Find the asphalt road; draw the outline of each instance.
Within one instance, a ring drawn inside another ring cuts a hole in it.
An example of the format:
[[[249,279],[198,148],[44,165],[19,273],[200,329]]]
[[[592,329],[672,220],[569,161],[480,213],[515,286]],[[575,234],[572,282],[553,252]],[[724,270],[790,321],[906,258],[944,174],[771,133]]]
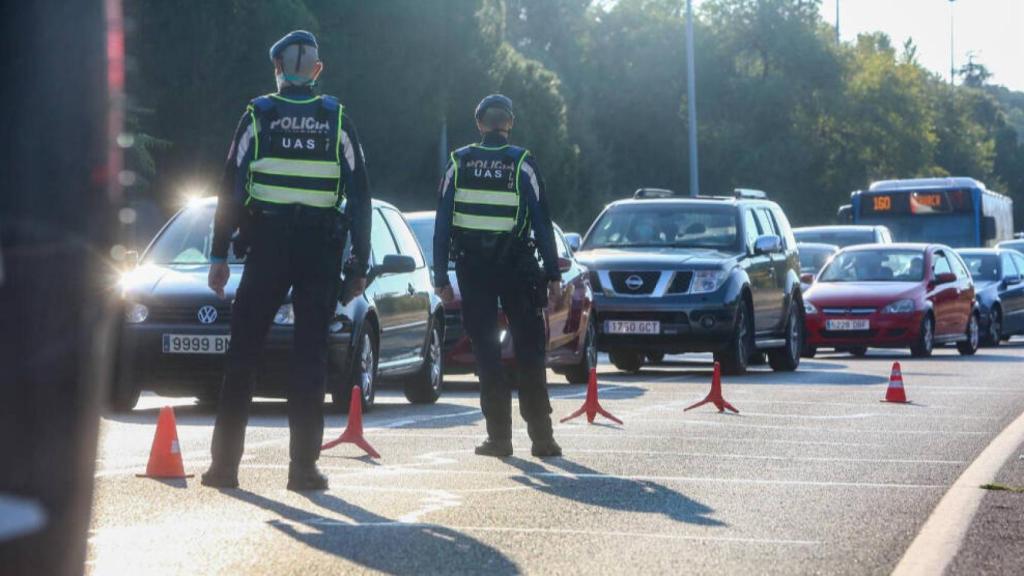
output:
[[[712,371],[708,355],[680,356],[636,375],[623,375],[603,363],[600,376],[602,404],[626,423],[620,426],[576,420],[555,429],[566,457],[542,462],[531,457],[524,426],[516,421],[515,456],[504,461],[472,455],[472,448],[484,435],[472,382],[454,383],[435,406],[409,406],[397,390],[378,392],[378,407],[366,417],[367,437],[384,458],[373,462],[349,444],[325,452],[320,463],[331,479],[330,492],[305,494],[287,492],[287,426],[283,403],[267,400],[255,405],[238,490],[217,491],[200,486],[197,479],[164,482],[134,477],[145,465],[159,405],[174,403],[186,471],[199,475],[207,466],[213,414],[186,401],[147,396],[134,414],[108,416],[103,423],[87,572],[97,574],[331,574],[370,571],[399,574],[504,573],[884,574],[891,571],[949,485],[1004,427],[1024,410],[1024,341],[962,359],[953,348],[938,350],[932,359],[916,360],[903,353],[874,353],[862,359],[826,354],[805,362],[796,374],[774,374],[766,367],[724,382],[725,397],[741,411],[739,415],[718,414],[711,406],[684,413],[683,408],[705,396]],[[999,573],[1022,564],[1013,557],[1021,548],[1002,548],[1010,560],[993,562],[983,530],[1020,529],[1024,495],[1006,493],[995,505],[1010,507],[1009,518],[985,527],[992,504],[987,500],[954,566],[957,573]],[[552,376],[555,417],[565,416],[580,405],[585,390]],[[881,404],[893,359],[901,360],[910,405]],[[327,436],[339,434],[345,417],[331,414]]]

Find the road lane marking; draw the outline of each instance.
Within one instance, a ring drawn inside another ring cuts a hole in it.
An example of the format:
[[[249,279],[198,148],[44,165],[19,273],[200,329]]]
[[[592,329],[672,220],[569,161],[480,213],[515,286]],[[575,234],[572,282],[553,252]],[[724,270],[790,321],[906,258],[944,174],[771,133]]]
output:
[[[898,435],[902,434],[923,435],[985,435],[985,432],[946,430],[902,430],[867,428],[842,428],[774,425],[762,425],[706,421],[708,420],[680,420],[675,422],[649,421],[640,421],[648,424],[652,423],[674,425],[676,424],[744,428],[755,429],[772,429],[838,433],[879,434]]]
[[[663,451],[627,450],[578,449],[573,449],[572,453],[619,454],[662,456],[697,457],[760,460],[798,461],[817,462],[883,463],[920,464],[963,465],[968,462],[953,460],[905,459],[865,458],[776,456],[745,454],[686,452]]]
[[[953,484],[942,498],[904,554],[893,572],[894,576],[938,575],[943,573],[957,554],[986,492],[980,486],[994,481],[1001,468],[1014,454],[1024,440],[1024,411],[1016,419],[998,434]]]

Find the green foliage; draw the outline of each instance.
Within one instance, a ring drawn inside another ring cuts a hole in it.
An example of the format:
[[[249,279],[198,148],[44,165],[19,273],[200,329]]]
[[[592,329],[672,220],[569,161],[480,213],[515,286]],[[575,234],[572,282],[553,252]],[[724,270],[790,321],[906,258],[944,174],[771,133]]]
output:
[[[156,166],[146,192],[170,204],[184,182],[216,182],[229,138],[246,101],[274,88],[266,47],[291,28],[307,28],[318,34],[325,68],[321,87],[339,97],[360,129],[375,195],[411,210],[434,206],[442,152],[478,139],[471,112],[480,97],[499,90],[514,98],[518,112],[512,140],[533,150],[545,173],[555,218],[569,229],[584,229],[604,203],[642,186],[663,186],[686,192],[688,176],[683,2],[679,0],[274,0],[254,4],[237,0],[139,0],[129,5],[136,26],[128,47],[135,60],[130,87],[139,107],[155,111],[141,120],[137,166]],[[988,69],[973,60],[963,69],[962,86],[952,87],[919,65],[914,41],[871,33],[837,47],[831,30],[819,15],[821,0],[704,0],[695,22],[697,93],[702,193],[715,195],[741,185],[766,189],[798,223],[827,222],[851,192],[877,179],[937,175],[969,175],[1016,196],[1019,222],[1024,214],[1024,94],[988,85]]]

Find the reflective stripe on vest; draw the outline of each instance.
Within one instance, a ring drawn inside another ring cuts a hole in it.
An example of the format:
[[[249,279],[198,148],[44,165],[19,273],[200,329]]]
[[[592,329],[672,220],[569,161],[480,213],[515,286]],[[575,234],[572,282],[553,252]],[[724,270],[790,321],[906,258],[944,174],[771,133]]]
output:
[[[271,156],[261,157],[258,142],[260,136],[258,132],[259,127],[254,113],[252,118],[257,145],[255,149],[254,158],[249,167],[249,184],[248,191],[251,198],[261,201],[276,204],[298,204],[320,208],[332,208],[338,206],[342,180],[342,170],[337,158],[337,145],[340,141],[342,110],[339,105],[337,139],[334,154],[335,160],[279,157]],[[321,105],[318,97],[308,103],[317,102],[317,106]],[[322,152],[318,157],[324,158]]]
[[[515,190],[507,190],[465,188],[460,186],[459,169],[460,160],[453,153],[452,158],[455,168],[455,203],[452,224],[454,228],[499,233],[513,232],[518,220],[520,205],[519,182],[519,170],[528,153],[524,152],[515,163]]]

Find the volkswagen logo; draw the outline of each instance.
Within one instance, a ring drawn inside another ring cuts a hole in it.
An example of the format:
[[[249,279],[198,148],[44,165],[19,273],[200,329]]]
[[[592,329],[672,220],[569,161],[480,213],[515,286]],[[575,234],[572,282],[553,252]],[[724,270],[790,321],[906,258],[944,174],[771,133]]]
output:
[[[199,322],[203,324],[211,324],[217,321],[218,315],[217,309],[211,305],[205,305],[198,309],[197,316]]]
[[[634,291],[638,290],[643,286],[644,282],[640,276],[633,274],[625,279],[625,284],[627,288]]]

